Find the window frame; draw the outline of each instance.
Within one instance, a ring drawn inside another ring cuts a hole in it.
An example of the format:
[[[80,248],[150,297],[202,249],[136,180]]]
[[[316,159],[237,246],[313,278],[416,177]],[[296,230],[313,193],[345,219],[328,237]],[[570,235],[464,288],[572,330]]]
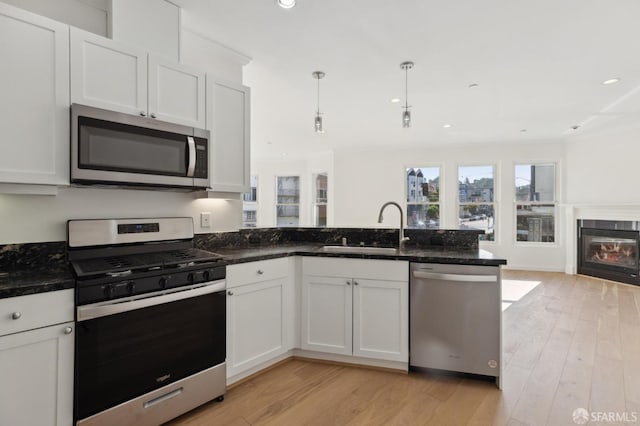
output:
[[[499,239],[501,235],[498,228],[499,220],[499,168],[497,163],[493,162],[478,161],[480,162],[464,163],[458,163],[456,166],[456,193],[455,197],[456,201],[456,213],[457,227],[460,228],[462,223],[460,219],[460,207],[467,205],[491,205],[493,208],[494,217],[493,230],[493,240],[480,239],[479,242],[483,244],[494,245],[500,244]],[[492,167],[493,185],[493,201],[490,203],[485,202],[479,203],[460,202],[460,167]]]
[[[325,171],[312,172],[312,197],[311,206],[312,226],[319,228],[324,228],[328,227],[328,208],[329,200],[328,196],[329,192],[329,173]],[[317,184],[317,175],[326,175],[327,183],[325,202],[318,202],[317,191],[318,193]],[[327,223],[323,226],[317,224],[317,207],[324,205],[327,215],[326,219]]]
[[[403,178],[404,196],[403,200],[404,208],[404,217],[406,225],[406,229],[427,229],[436,230],[445,229],[443,226],[443,221],[445,216],[444,209],[443,195],[444,187],[444,165],[441,163],[433,163],[425,162],[420,166],[404,165],[403,172]],[[439,197],[438,202],[411,202],[407,201],[409,197],[407,181],[407,169],[420,169],[422,168],[438,168],[439,172]],[[439,213],[439,223],[437,227],[433,228],[409,228],[409,205],[438,205]]]
[[[514,161],[512,165],[513,177],[512,185],[513,203],[513,242],[515,246],[532,247],[553,247],[559,245],[560,234],[558,226],[559,224],[559,198],[558,194],[559,186],[559,175],[558,170],[561,162],[554,160],[532,160],[530,161]],[[526,202],[519,202],[516,198],[516,188],[515,181],[516,177],[515,168],[524,165],[554,165],[554,201]],[[519,205],[550,205],[551,203],[554,207],[554,242],[530,241],[517,241],[517,209]]]
[[[302,199],[302,186],[303,182],[301,174],[289,173],[279,174],[274,176],[274,189],[275,193],[274,202],[274,227],[285,227],[294,228],[302,226],[301,221],[302,217],[301,213]],[[298,177],[298,203],[278,203],[278,178],[283,177]],[[298,224],[294,226],[288,226],[278,225],[278,206],[298,206]]]
[[[253,229],[254,227],[249,227],[245,226],[245,218],[244,214],[245,210],[245,205],[254,205],[255,207],[256,221],[255,219],[255,228],[259,227],[259,216],[258,212],[260,200],[260,194],[259,185],[260,179],[258,174],[251,174],[249,181],[249,191],[251,191],[251,178],[255,178],[256,184],[256,201],[244,201],[244,194],[248,193],[244,191],[241,195],[242,206],[241,229]]]

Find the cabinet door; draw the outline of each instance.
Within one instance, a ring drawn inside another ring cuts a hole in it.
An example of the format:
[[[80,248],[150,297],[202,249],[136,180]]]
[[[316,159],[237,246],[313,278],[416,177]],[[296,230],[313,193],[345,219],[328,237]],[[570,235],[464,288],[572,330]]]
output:
[[[234,288],[228,290],[227,303],[227,377],[232,377],[240,373],[287,351],[287,334],[285,329],[290,300],[287,291],[287,278],[279,278],[273,280],[265,281]]]
[[[0,388],[0,424],[20,426],[37,425],[50,425],[67,426],[72,424],[74,362],[73,358],[74,338],[73,330],[74,322],[66,323],[0,337],[0,376],[3,384]]]
[[[303,276],[302,299],[302,318],[301,343],[302,349],[348,355],[352,354],[352,279],[344,278],[313,276]]]
[[[250,178],[250,89],[244,86],[216,81],[209,76],[207,80],[208,120],[208,127],[211,132],[212,145],[210,161],[210,185],[212,190],[226,192],[245,192],[249,190]]]
[[[154,55],[149,55],[149,90],[148,97],[149,113],[152,118],[192,127],[205,128],[205,74],[188,67]]]
[[[3,136],[0,145],[0,182],[9,183],[69,185],[69,27],[61,23],[0,3],[0,87],[0,128]]]
[[[71,102],[132,114],[147,115],[147,54],[144,50],[136,48],[72,27],[70,36],[71,56]]]
[[[363,357],[408,362],[408,282],[361,279],[354,279],[353,328],[354,355]]]

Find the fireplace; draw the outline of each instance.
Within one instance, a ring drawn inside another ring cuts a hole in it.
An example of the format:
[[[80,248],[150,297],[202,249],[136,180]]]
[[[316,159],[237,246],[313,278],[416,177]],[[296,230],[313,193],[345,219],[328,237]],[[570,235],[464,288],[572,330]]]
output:
[[[640,234],[638,230],[638,222],[626,221],[578,220],[578,273],[637,285],[640,284],[639,273],[639,252]]]

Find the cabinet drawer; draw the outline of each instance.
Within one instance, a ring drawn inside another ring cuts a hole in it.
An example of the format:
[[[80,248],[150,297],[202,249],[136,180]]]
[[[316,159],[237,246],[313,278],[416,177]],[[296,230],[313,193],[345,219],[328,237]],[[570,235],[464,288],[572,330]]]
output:
[[[302,273],[308,275],[372,279],[395,281],[408,281],[408,262],[397,260],[357,259],[325,258],[318,257],[304,257]]]
[[[259,261],[233,265],[228,266],[226,278],[227,284],[227,288],[231,288],[256,282],[272,280],[279,278],[287,277],[289,273],[289,257],[283,258]]]
[[[65,290],[42,293],[8,298],[0,300],[0,336],[61,323],[72,321],[74,320],[74,289]]]

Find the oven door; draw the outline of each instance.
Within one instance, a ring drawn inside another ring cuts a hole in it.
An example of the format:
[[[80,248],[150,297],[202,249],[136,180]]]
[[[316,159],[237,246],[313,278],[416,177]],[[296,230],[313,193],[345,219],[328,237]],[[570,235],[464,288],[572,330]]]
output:
[[[77,309],[78,321],[76,332],[76,374],[75,407],[77,420],[83,419],[149,392],[224,362],[226,357],[226,312],[225,281],[218,281],[187,289],[153,296],[146,295],[113,302],[82,306]]]
[[[208,135],[207,131],[141,117],[74,104],[72,108],[72,126],[71,181],[78,183],[91,183],[164,186],[173,187],[208,187]]]

